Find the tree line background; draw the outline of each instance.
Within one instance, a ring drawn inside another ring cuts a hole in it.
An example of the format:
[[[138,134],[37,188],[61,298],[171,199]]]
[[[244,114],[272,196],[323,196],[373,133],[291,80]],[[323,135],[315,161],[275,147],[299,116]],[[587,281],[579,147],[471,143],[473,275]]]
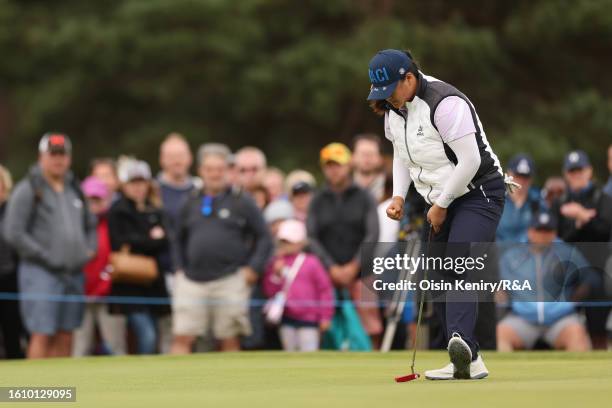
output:
[[[391,0],[121,0],[0,0],[0,160],[19,177],[36,157],[36,143],[46,130],[66,131],[73,139],[76,172],[84,173],[91,157],[134,154],[156,164],[159,143],[170,130],[182,132],[194,147],[206,141],[222,141],[234,149],[250,143],[264,149],[271,162],[287,170],[298,166],[316,170],[318,149],[330,141],[349,142],[354,134],[372,131],[382,135],[382,120],[371,113],[365,101],[369,86],[366,64],[375,52],[384,48],[409,48],[424,72],[451,83],[466,93],[475,104],[488,136],[504,165],[513,153],[526,150],[536,158],[540,178],[559,173],[564,152],[579,147],[590,153],[600,180],[606,180],[605,150],[612,139],[612,2],[608,0],[543,0],[539,1],[441,0],[419,1]]]

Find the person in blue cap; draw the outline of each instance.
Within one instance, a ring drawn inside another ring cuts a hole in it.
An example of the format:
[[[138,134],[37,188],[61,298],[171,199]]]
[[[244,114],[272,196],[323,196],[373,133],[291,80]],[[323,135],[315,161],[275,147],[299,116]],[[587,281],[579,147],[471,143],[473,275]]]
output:
[[[556,234],[557,219],[546,210],[541,210],[533,214],[528,230],[528,244],[510,245],[500,259],[501,279],[529,282],[533,290],[524,290],[501,292],[508,297],[510,310],[498,324],[497,329],[498,351],[506,352],[521,349],[532,349],[538,340],[542,340],[554,349],[577,352],[590,350],[591,346],[586,330],[573,302],[582,301],[591,289],[600,285],[600,279],[578,249],[559,240]]]
[[[540,194],[540,190],[533,185],[533,178],[535,174],[535,165],[531,156],[524,153],[519,153],[512,157],[508,163],[507,172],[522,188],[517,190],[506,196],[504,210],[497,231],[497,242],[526,242],[527,238],[527,231],[533,214],[545,205]]]
[[[407,191],[412,182],[427,204],[427,219],[433,229],[432,242],[464,243],[477,242],[492,242],[504,207],[505,180],[501,165],[489,142],[473,105],[463,93],[451,85],[422,73],[409,52],[391,49],[378,52],[369,62],[370,93],[367,99],[375,112],[384,116],[385,137],[393,143],[393,196],[386,213],[392,219],[401,220]],[[441,321],[451,363],[441,369],[426,371],[424,376],[429,379],[477,379],[487,377],[488,371],[479,352],[479,346],[474,333],[478,311],[478,297],[467,292],[458,294],[462,299],[434,303],[434,310]],[[508,188],[517,188],[517,184],[508,179]],[[456,279],[458,275],[454,273],[448,279]]]
[[[593,181],[593,169],[588,154],[582,150],[573,150],[566,154],[563,166],[564,178],[567,185],[566,192],[552,204],[551,212],[559,220],[558,235],[563,241],[572,243],[585,242],[596,242],[601,243],[610,241],[612,225],[612,198],[603,192],[601,188]],[[607,349],[607,339],[606,324],[611,308],[602,306],[586,307],[585,312],[587,323],[587,327],[594,349]],[[580,245],[587,259],[592,265],[605,265],[608,253],[597,249],[599,245]],[[591,294],[593,299],[604,299],[603,287],[593,289]]]
[[[568,242],[607,242],[610,237],[610,228],[612,224],[612,198],[602,192],[602,189],[593,182],[593,170],[587,153],[581,150],[573,150],[566,155],[563,166],[564,176],[567,186],[566,193],[553,205],[553,209],[559,218],[559,237]]]

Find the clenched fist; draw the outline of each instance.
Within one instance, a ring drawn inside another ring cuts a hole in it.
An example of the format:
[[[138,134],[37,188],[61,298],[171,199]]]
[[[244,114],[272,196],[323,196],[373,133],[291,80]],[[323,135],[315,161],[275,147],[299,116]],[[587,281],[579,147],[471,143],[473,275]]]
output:
[[[399,220],[402,218],[403,214],[404,202],[404,198],[399,196],[395,196],[391,198],[391,202],[387,208],[386,213],[388,217],[394,220]]]

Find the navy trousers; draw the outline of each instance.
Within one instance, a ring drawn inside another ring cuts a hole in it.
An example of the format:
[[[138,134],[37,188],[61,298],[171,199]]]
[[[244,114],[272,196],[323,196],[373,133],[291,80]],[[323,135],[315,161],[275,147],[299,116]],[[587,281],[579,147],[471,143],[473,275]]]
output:
[[[432,232],[431,240],[432,248],[440,248],[439,243],[455,243],[494,242],[497,227],[503,211],[505,188],[503,179],[501,178],[489,181],[479,188],[473,190],[453,201],[448,208],[447,217],[440,230],[437,234]],[[477,358],[479,349],[478,342],[474,335],[474,330],[478,315],[478,295],[473,292],[464,292],[450,291],[445,293],[445,298],[437,299],[434,304],[435,313],[440,318],[446,344],[454,332],[461,335],[471,349],[473,361]],[[444,256],[468,256],[468,253],[461,253],[469,250],[469,245],[448,245]],[[446,280],[466,277],[454,274],[445,278]]]

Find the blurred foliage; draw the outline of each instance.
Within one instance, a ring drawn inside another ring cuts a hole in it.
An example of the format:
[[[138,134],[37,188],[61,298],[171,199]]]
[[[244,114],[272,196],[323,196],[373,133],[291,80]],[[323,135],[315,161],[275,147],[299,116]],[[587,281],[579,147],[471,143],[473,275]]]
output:
[[[382,132],[382,120],[369,112],[365,99],[368,89],[367,62],[381,48],[410,48],[425,72],[455,85],[469,96],[477,108],[489,138],[504,164],[514,152],[525,151],[536,157],[541,178],[559,172],[563,155],[569,148],[583,148],[591,154],[600,178],[605,178],[604,149],[612,139],[612,78],[607,74],[612,65],[612,1],[600,0],[488,1],[315,0],[293,1],[269,0],[108,0],[88,1],[0,0],[0,159],[20,175],[35,157],[37,140],[46,130],[62,130],[75,140],[75,167],[82,173],[92,157],[131,153],[157,163],[158,144],[167,132],[176,130],[185,134],[194,147],[206,141],[223,141],[235,149],[248,143],[261,147],[269,156],[269,161],[287,170],[297,166],[316,169],[318,148],[333,140],[349,142],[354,134],[366,131]]]

